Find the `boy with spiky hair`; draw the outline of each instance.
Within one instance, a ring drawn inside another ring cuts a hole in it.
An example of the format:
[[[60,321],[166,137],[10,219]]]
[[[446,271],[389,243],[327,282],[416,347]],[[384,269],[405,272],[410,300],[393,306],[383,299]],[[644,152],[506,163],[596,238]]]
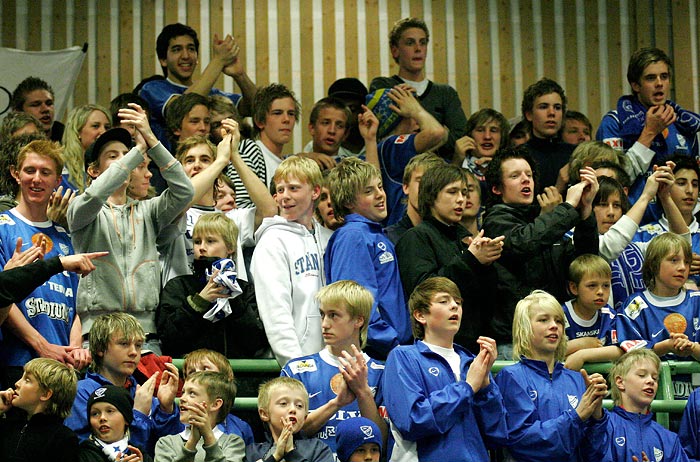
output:
[[[293,92],[284,85],[274,83],[258,90],[253,103],[253,132],[265,161],[267,176],[266,185],[270,184],[276,171],[283,159],[283,147],[291,140],[293,128],[300,116],[300,105]]]
[[[321,288],[316,297],[320,301],[321,323],[325,348],[316,354],[294,359],[283,368],[281,375],[301,380],[309,391],[309,412],[303,430],[308,434],[314,434],[335,452],[337,427],[345,419],[363,416],[375,422],[386,436],[386,424],[378,412],[378,406],[382,402],[380,384],[384,365],[361,351],[367,339],[367,326],[373,302],[371,293],[355,281],[341,280]]]
[[[279,208],[279,215],[265,218],[255,234],[256,244],[251,263],[251,271],[255,283],[258,308],[270,346],[278,362],[283,365],[293,358],[318,352],[323,348],[320,318],[315,294],[325,283],[323,267],[323,258],[331,231],[321,226],[313,217],[323,181],[320,169],[314,161],[297,156],[292,156],[281,163],[274,175],[275,192],[274,196]]]
[[[371,357],[383,359],[394,346],[410,343],[410,324],[393,243],[384,235],[381,223],[387,216],[386,198],[380,172],[370,163],[354,158],[346,158],[329,175],[331,198],[336,216],[344,219],[344,224],[332,234],[324,260],[327,283],[345,279],[354,280],[369,290],[375,299],[369,319],[367,351]]]
[[[485,337],[478,338],[480,351],[476,356],[453,341],[462,321],[462,297],[456,284],[444,277],[431,277],[420,283],[412,293],[409,302],[413,332],[417,341],[412,345],[400,346],[392,350],[387,361],[383,381],[383,394],[395,441],[391,460],[413,460],[448,461],[465,460],[485,462],[490,459],[486,447],[487,443],[504,444],[507,437],[506,417],[501,394],[490,373],[498,352],[495,340]]]
[[[25,364],[22,378],[15,383],[15,388],[0,392],[0,456],[0,460],[37,461],[49,460],[60,462],[69,462],[76,461],[78,457],[78,441],[74,433],[62,424],[62,420],[67,416],[76,393],[77,376],[74,369],[53,359],[45,358],[36,358]]]
[[[87,401],[94,390],[102,386],[113,385],[127,388],[134,401],[134,419],[130,428],[132,442],[152,454],[155,443],[160,436],[177,433],[179,428],[178,422],[179,414],[174,402],[178,386],[178,370],[173,364],[167,364],[167,370],[162,373],[155,373],[140,388],[133,376],[141,358],[141,351],[145,338],[143,329],[137,320],[128,313],[117,312],[97,317],[89,334],[90,350],[93,362],[84,379],[78,381],[78,389],[70,415],[65,419],[65,425],[75,431],[81,440],[88,438],[91,432],[87,416]],[[156,381],[161,376],[156,397],[154,397]]]
[[[262,421],[271,435],[271,441],[246,446],[246,462],[262,461],[267,462],[277,462],[281,460],[294,461],[300,460],[320,462],[333,462],[335,459],[329,447],[317,438],[294,438],[302,429],[307,416],[308,404],[308,391],[300,381],[289,377],[278,377],[264,383],[259,387],[258,402],[258,412]]]
[[[180,422],[186,426],[184,430],[178,434],[167,435],[160,438],[157,443],[155,461],[176,461],[193,460],[197,462],[232,461],[242,461],[245,453],[245,444],[240,436],[233,434],[227,434],[217,431],[217,425],[225,420],[233,404],[236,392],[235,386],[226,373],[208,371],[193,372],[185,381],[182,397],[180,399]]]
[[[36,127],[44,132],[51,141],[61,142],[65,127],[61,122],[54,120],[55,105],[54,92],[51,86],[45,81],[40,78],[31,76],[21,81],[14,90],[12,94],[10,103],[14,111],[21,112],[25,112],[34,116],[41,122],[42,126]]]

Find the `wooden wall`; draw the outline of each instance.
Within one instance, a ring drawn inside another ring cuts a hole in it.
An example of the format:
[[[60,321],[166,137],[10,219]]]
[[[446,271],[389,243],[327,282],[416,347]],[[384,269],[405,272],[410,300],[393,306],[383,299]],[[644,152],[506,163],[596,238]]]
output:
[[[678,104],[693,110],[700,111],[699,59],[698,55],[700,10],[697,0],[235,0],[0,0],[0,46],[32,50],[58,49],[89,42],[88,54],[74,92],[73,105],[94,102],[105,105],[117,94],[131,90],[138,81],[161,71],[155,56],[155,38],[164,25],[177,21],[190,24],[200,33],[200,68],[209,61],[212,34],[233,34],[240,43],[249,74],[258,86],[279,81],[291,87],[302,103],[302,124],[298,124],[290,151],[299,151],[309,137],[306,127],[309,109],[337,77],[354,76],[367,83],[375,76],[395,74],[397,68],[390,57],[387,36],[393,22],[408,15],[423,17],[431,31],[427,68],[429,79],[450,84],[458,90],[467,115],[481,107],[492,107],[511,117],[518,115],[523,89],[543,75],[557,80],[566,90],[570,107],[588,114],[595,126],[605,112],[613,107],[619,95],[629,91],[625,76],[629,55],[640,46],[656,46],[668,51],[674,62],[674,93]],[[217,87],[236,92],[231,78],[220,78]]]

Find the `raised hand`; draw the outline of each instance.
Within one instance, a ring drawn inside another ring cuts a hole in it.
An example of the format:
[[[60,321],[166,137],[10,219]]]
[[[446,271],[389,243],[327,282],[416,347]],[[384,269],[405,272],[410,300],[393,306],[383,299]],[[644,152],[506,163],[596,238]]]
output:
[[[3,270],[8,270],[17,267],[24,266],[39,259],[43,259],[46,249],[44,241],[42,238],[40,245],[34,245],[24,251],[22,251],[23,242],[21,237],[19,237],[16,242],[15,249],[11,258],[7,262]]]

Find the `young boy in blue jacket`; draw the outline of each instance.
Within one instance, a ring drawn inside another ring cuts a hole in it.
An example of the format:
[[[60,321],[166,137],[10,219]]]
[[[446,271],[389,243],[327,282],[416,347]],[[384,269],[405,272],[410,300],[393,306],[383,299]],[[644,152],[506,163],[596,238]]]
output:
[[[626,462],[636,460],[640,461],[657,460],[684,462],[688,460],[678,435],[666,429],[654,420],[650,407],[658,388],[660,358],[650,349],[636,349],[625,354],[615,362],[609,374],[612,396],[615,406],[611,412],[604,411],[605,432],[601,434],[602,439],[594,438],[589,441],[591,447],[581,451],[587,461]]]
[[[328,284],[344,279],[356,281],[370,291],[375,300],[369,319],[366,352],[373,358],[383,360],[392,348],[400,344],[408,344],[411,339],[409,315],[406,309],[405,298],[394,246],[383,231],[381,223],[387,216],[386,195],[384,191],[381,175],[375,166],[355,158],[347,158],[332,170],[328,178],[334,211],[337,218],[344,220],[344,224],[331,236],[324,256],[325,276]]]
[[[383,382],[384,402],[391,421],[391,430],[395,440],[391,460],[414,460],[447,461],[466,460],[478,462],[488,462],[487,443],[504,445],[507,437],[506,417],[502,396],[490,373],[497,355],[496,342],[484,336],[478,339],[480,350],[476,356],[452,342],[462,320],[462,298],[456,285],[449,279],[442,277],[432,277],[420,283],[410,296],[409,304],[414,335],[417,339],[414,345],[398,347],[391,352],[386,363]]]
[[[98,388],[109,385],[113,385],[126,388],[134,400],[133,421],[130,426],[130,441],[135,445],[146,449],[149,454],[153,454],[156,441],[162,436],[177,433],[181,430],[179,424],[179,412],[174,403],[179,381],[177,368],[170,363],[162,374],[156,397],[154,397],[156,381],[160,374],[156,373],[137,389],[137,381],[133,376],[141,358],[141,350],[145,337],[143,329],[137,320],[129,314],[118,312],[97,317],[90,332],[90,351],[93,363],[85,378],[78,382],[77,393],[70,415],[65,419],[65,425],[74,431],[81,441],[87,439],[92,432],[87,417],[87,405],[90,395]]]

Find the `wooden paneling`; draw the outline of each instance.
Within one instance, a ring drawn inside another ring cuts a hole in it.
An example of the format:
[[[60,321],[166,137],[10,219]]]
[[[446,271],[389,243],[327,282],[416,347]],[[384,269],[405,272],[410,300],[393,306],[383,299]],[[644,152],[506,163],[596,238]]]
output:
[[[34,14],[37,3],[27,0],[4,0],[0,2],[1,46],[14,47],[23,42],[27,49],[40,50],[42,32],[52,31],[51,47],[57,49],[88,42],[88,28],[96,29],[96,43],[88,44],[96,53],[96,61],[91,68],[86,60],[75,87],[74,105],[94,102],[107,105],[113,94],[130,90],[137,82],[133,71],[140,68],[143,78],[162,72],[155,58],[156,18],[166,24],[178,21],[181,7],[187,22],[199,32],[202,20],[208,21],[208,37],[200,36],[202,47],[210,47],[213,35],[232,30],[241,48],[240,58],[246,60],[246,27],[254,27],[254,62],[245,61],[259,87],[275,80],[297,89],[305,112],[300,123],[305,124],[320,87],[314,79],[322,79],[323,93],[335,79],[346,76],[358,77],[362,69],[366,69],[366,83],[382,72],[380,57],[389,64],[389,75],[398,69],[389,54],[386,33],[402,15],[403,7],[414,17],[430,12],[431,37],[429,50],[434,81],[445,82],[452,78],[468,114],[474,106],[501,109],[508,118],[518,115],[522,90],[544,75],[564,81],[571,108],[584,109],[595,126],[604,112],[613,107],[621,92],[629,91],[624,71],[627,57],[622,50],[626,47],[631,52],[642,46],[656,46],[671,52],[675,67],[674,86],[676,100],[684,107],[698,111],[698,77],[691,74],[700,68],[699,56],[692,56],[691,47],[700,45],[700,7],[695,0],[524,0],[433,0],[429,5],[420,0],[346,0],[342,5],[342,30],[336,29],[336,1],[293,0],[261,0],[249,3],[245,0],[121,0],[113,12],[111,0],[55,0],[47,17]],[[557,37],[555,19],[556,8],[561,8],[564,33]],[[336,63],[339,43],[344,43],[344,73]],[[19,24],[18,11],[28,10],[31,23]],[[96,83],[95,101],[88,101],[88,82]],[[490,23],[490,8],[497,8],[498,24]],[[230,77],[221,76],[216,86],[230,86]],[[314,5],[321,7],[321,20],[314,22]],[[134,49],[134,31],[140,36],[140,53]],[[113,43],[111,28],[118,27],[118,44]],[[585,44],[585,62],[578,52],[582,39]],[[470,23],[470,4],[474,5],[476,20]],[[88,16],[90,1],[94,1],[96,14]],[[542,56],[543,72],[537,69],[537,56]],[[134,23],[134,7],[139,7],[138,23]],[[308,138],[305,127],[300,131],[304,142]],[[536,41],[536,30],[542,34],[541,44]],[[621,17],[621,6],[626,6],[627,16]],[[513,11],[520,16],[514,28]],[[602,78],[609,90],[602,94]],[[603,47],[607,56],[603,62],[600,51]],[[201,60],[197,73],[207,64]],[[472,55],[477,59],[473,66],[469,60]],[[455,65],[450,76],[449,63]],[[233,24],[224,24],[229,17]]]

